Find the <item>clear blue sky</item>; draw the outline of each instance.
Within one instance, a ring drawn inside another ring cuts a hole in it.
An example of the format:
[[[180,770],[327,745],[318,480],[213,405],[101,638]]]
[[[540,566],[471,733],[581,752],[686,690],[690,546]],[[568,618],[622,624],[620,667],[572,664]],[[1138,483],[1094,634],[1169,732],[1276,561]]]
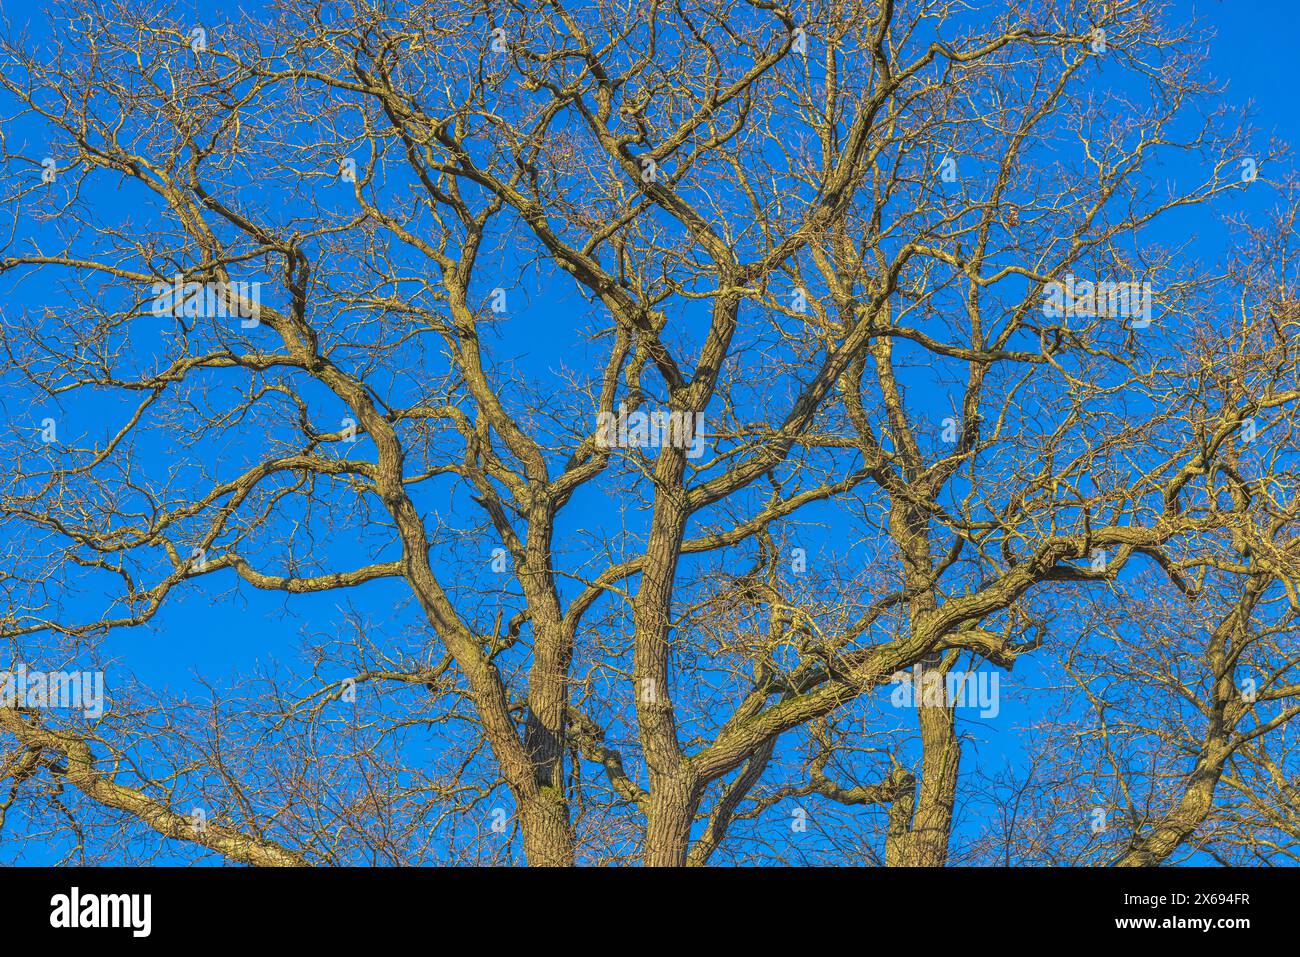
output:
[[[201,689],[194,676],[200,673],[219,682],[276,659],[290,661],[300,640],[335,620],[340,594],[298,598],[288,607],[282,597],[243,587],[238,601],[213,603],[207,593],[197,589],[159,614],[150,627],[112,636],[109,646],[140,680],[156,688],[201,695]],[[1258,125],[1292,144],[1300,144],[1300,100],[1297,96],[1297,47],[1300,40],[1300,3],[1283,0],[1178,0],[1173,7],[1200,15],[1219,32],[1209,50],[1210,72],[1227,82],[1226,99],[1242,108],[1253,107]],[[404,584],[371,585],[353,604],[371,616],[381,630],[390,619],[394,603],[407,597]],[[544,355],[559,346],[577,346],[578,330],[563,327],[563,314],[554,312],[550,321],[534,324],[537,354]],[[17,25],[30,18],[32,33],[38,37],[46,30],[30,0],[1,0],[0,9]],[[1014,746],[982,723],[980,734],[991,743],[986,757],[1001,750],[1013,755]],[[179,8],[190,8],[201,19],[215,11],[229,13],[229,3],[180,3]],[[1003,714],[1004,731],[1021,717],[1012,705]],[[4,282],[0,294],[15,302],[25,297]],[[1197,228],[1213,235],[1215,224],[1200,215]],[[228,589],[234,576],[225,576],[221,586]],[[403,613],[403,623],[410,623],[410,613]],[[39,864],[39,854],[26,860]],[[0,862],[9,856],[0,848]]]

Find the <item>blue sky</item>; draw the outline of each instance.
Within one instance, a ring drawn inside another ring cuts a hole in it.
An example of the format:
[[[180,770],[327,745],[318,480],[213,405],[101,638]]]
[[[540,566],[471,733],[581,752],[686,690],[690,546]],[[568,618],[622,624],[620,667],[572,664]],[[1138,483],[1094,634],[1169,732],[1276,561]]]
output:
[[[390,632],[396,642],[413,643],[411,609],[402,607],[409,595],[401,582],[376,583],[357,596],[334,593],[295,598],[291,605],[280,596],[241,586],[236,600],[227,600],[234,575],[228,572],[212,587],[197,587],[169,603],[148,627],[111,635],[104,648],[107,655],[124,663],[140,681],[158,691],[202,697],[205,692],[196,675],[218,683],[276,661],[293,662],[298,643],[337,626],[345,602],[371,622],[376,637]],[[1258,126],[1293,144],[1300,143],[1300,106],[1295,95],[1294,67],[1300,20],[1295,5],[1281,0],[1190,3],[1180,0],[1173,7],[1203,17],[1219,34],[1209,49],[1210,71],[1227,83],[1225,99],[1243,109],[1253,108]],[[577,300],[553,297],[540,321],[512,330],[510,346],[521,368],[545,369],[560,356],[581,350],[582,337],[572,321]],[[1014,728],[1032,716],[1032,710],[1018,704],[1015,694],[1006,694],[1000,718],[965,729],[985,740],[978,751],[981,762],[1013,758],[1016,752]],[[1168,239],[1185,229],[1195,230],[1202,253],[1212,255],[1226,244],[1228,234],[1204,210],[1162,227],[1156,238]],[[33,4],[0,3],[6,15],[17,24],[29,17],[33,36],[42,36],[46,26],[33,15]],[[89,436],[104,425],[94,409],[64,409],[58,410]],[[0,280],[0,293],[8,308],[30,301],[34,291],[13,289],[10,279]],[[361,554],[360,542],[343,541],[335,552],[341,569]],[[191,11],[200,18],[231,9],[226,4],[195,2]],[[1003,676],[1003,691],[1012,691],[1015,681],[1033,682],[1032,667],[1013,679]],[[115,210],[124,216],[132,212],[129,191]],[[43,864],[48,858],[30,850],[24,861]],[[829,531],[826,546],[845,548]],[[1262,191],[1243,203],[1268,201]],[[88,610],[96,603],[87,595],[80,605]],[[100,205],[101,215],[113,213],[113,204]],[[8,407],[10,418],[26,411]],[[31,416],[38,419],[46,410],[32,409]],[[9,857],[0,844],[0,862]]]

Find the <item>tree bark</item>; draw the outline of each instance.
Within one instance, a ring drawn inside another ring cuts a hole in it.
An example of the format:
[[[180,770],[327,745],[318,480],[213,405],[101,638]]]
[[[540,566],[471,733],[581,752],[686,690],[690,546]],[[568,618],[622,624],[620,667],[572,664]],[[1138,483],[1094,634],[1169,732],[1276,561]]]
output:
[[[700,791],[694,778],[688,774],[652,780],[647,809],[647,822],[642,863],[649,867],[684,867],[687,862],[691,829],[700,798]]]
[[[562,789],[548,787],[543,789],[538,797],[522,805],[520,811],[520,823],[523,835],[525,856],[529,867],[569,867],[574,865],[574,843],[568,807]]]

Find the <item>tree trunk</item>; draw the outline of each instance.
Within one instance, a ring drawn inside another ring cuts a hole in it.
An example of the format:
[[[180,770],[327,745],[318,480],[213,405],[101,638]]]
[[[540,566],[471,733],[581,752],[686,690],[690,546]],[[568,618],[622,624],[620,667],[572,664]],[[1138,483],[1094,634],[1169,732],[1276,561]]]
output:
[[[910,866],[939,867],[946,863],[958,775],[960,744],[955,728],[955,711],[945,704],[936,706],[924,705],[919,710],[924,753],[920,788],[910,841]]]
[[[920,705],[918,710],[922,736],[923,755],[919,794],[905,794],[891,803],[885,857],[886,866],[939,867],[946,864],[959,766],[960,742],[955,729],[955,711],[946,705]]]
[[[652,781],[647,813],[647,823],[643,857],[643,864],[650,867],[682,867],[686,865],[692,824],[701,795],[694,779],[688,776],[661,777]]]
[[[520,821],[523,834],[525,854],[528,865],[534,867],[568,867],[574,865],[574,845],[567,806],[562,793],[553,788],[545,788],[537,798],[521,806]]]

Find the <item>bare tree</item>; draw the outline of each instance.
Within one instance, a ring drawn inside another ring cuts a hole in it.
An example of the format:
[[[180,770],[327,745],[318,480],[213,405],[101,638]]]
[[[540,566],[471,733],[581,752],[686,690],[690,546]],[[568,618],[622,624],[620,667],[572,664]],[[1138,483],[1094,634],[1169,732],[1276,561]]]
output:
[[[773,2],[279,3],[252,30],[247,23],[199,24],[177,9],[74,0],[59,7],[55,49],[12,35],[3,44],[5,208],[12,220],[0,270],[15,299],[5,313],[7,440],[0,514],[13,545],[3,629],[15,662],[96,662],[113,636],[251,589],[280,594],[306,625],[301,660],[288,671],[210,682],[202,702],[181,701],[128,678],[135,652],[114,639],[110,711],[97,719],[1,706],[7,831],[23,841],[71,839],[81,860],[156,854],[159,835],[250,864],[515,860],[504,834],[518,827],[523,858],[535,866],[639,860],[649,865],[808,860],[938,866],[950,860],[1024,859],[1152,864],[1191,848],[1271,858],[1293,853],[1295,260],[1291,254],[1207,266],[1195,247],[1157,239],[1272,187],[1259,172],[1283,167],[1284,150],[1261,142],[1199,74],[1199,32],[1151,1],[1026,3],[977,14],[947,0],[812,3],[802,13]],[[1000,776],[982,766],[946,692],[951,677],[1042,660],[1046,685],[1028,703],[1051,750]],[[965,809],[998,808],[976,835],[960,826]],[[1127,818],[1092,834],[1091,808]],[[1268,242],[1288,244],[1295,223],[1273,223]],[[557,359],[528,361],[530,347],[553,344]],[[38,429],[26,409],[57,408]]]

